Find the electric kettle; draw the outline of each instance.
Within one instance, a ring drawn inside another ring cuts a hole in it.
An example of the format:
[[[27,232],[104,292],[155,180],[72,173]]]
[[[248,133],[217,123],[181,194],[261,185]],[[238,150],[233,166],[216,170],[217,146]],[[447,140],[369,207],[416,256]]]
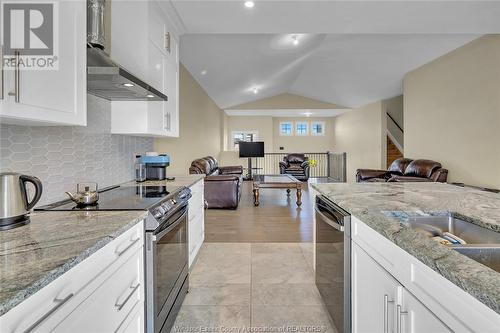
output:
[[[38,178],[31,176],[10,172],[0,173],[0,230],[5,230],[14,228],[29,223],[29,218],[28,213],[41,198],[42,190],[42,183]],[[35,190],[34,196],[30,202],[29,200],[26,188],[26,183],[34,184]]]

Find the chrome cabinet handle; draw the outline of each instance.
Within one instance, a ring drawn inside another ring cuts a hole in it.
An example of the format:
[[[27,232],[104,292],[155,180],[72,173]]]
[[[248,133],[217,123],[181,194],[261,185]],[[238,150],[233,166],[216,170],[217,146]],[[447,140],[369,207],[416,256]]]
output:
[[[383,313],[384,319],[383,317],[384,323],[384,333],[388,333],[388,304],[390,303],[394,303],[394,300],[389,300],[389,297],[386,293],[384,296],[384,302]]]
[[[131,291],[122,303],[115,303],[115,307],[117,308],[117,311],[120,311],[126,304],[138,288],[139,288],[140,284],[139,282],[136,286],[130,286],[130,287],[132,290]]]
[[[171,52],[171,37],[170,32],[167,32],[165,35],[165,48],[170,54]]]
[[[14,88],[14,92],[9,92],[8,96],[15,96],[15,102],[18,103],[20,102],[20,96],[19,98],[20,92],[20,53],[19,51],[15,51],[15,58],[14,56],[15,62],[15,72],[14,79],[15,77]]]
[[[402,311],[401,306],[402,305],[397,305],[397,333],[401,333],[402,331],[402,325],[401,323],[402,319],[402,315],[405,315],[409,313],[406,311]]]
[[[28,333],[33,331],[45,320],[56,311],[64,304],[71,299],[74,295],[75,294],[71,293],[69,295],[62,299],[55,298],[54,300],[57,304],[53,307],[24,331],[24,333]]]
[[[3,45],[0,45],[0,100],[3,100],[4,98],[4,60],[3,49]]]
[[[140,237],[139,237],[134,240],[126,247],[122,250],[120,251],[116,251],[117,256],[121,256],[122,255],[127,251],[135,244],[140,240]]]

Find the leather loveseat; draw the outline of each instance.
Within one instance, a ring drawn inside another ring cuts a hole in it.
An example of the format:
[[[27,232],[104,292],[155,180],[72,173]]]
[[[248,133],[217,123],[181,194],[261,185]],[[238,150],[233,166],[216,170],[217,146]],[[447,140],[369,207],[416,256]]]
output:
[[[359,169],[356,172],[356,178],[357,182],[446,182],[447,180],[448,170],[443,168],[440,163],[430,160],[420,159],[414,160],[407,158],[399,158],[394,161],[387,170]]]
[[[279,162],[280,174],[289,174],[302,181],[307,181],[309,177],[310,168],[308,158],[304,154],[300,154],[294,153],[296,154],[289,154],[284,157],[283,160]]]
[[[210,156],[193,160],[189,169],[189,174],[206,174],[205,180],[204,193],[207,208],[227,208],[236,209],[239,203],[241,196],[242,177],[243,171],[242,166],[235,166],[219,167],[216,159]]]

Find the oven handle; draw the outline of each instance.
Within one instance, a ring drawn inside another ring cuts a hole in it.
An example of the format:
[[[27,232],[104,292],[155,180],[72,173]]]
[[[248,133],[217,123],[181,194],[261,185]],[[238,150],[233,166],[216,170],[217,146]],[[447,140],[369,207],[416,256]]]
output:
[[[181,220],[184,220],[188,212],[187,205],[185,205],[183,214],[178,218],[177,219],[177,220],[164,230],[159,233],[160,234],[152,235],[152,241],[155,242],[159,239],[163,238],[162,237],[173,229],[183,221]]]

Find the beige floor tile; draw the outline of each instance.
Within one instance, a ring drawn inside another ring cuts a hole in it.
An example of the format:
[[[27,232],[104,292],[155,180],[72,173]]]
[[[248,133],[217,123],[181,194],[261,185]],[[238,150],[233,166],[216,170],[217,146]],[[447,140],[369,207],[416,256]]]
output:
[[[275,305],[290,306],[313,305],[321,306],[323,304],[319,292],[314,284],[254,284],[252,287],[252,305]]]
[[[286,255],[282,254],[277,255],[259,254],[252,254],[252,283],[258,284],[269,283],[273,284],[282,283],[314,283],[314,277],[312,269],[305,259],[301,252],[295,255],[293,254]]]
[[[243,305],[250,306],[250,295],[251,291],[250,284],[225,284],[227,285],[209,286],[192,286],[184,301],[183,305]]]
[[[250,256],[242,256],[234,255],[218,258],[200,257],[196,263],[190,275],[190,284],[193,286],[198,286],[202,285],[206,286],[226,284],[249,284],[251,280],[251,269]]]
[[[250,323],[250,306],[193,306],[183,305],[176,319],[176,321],[170,333],[215,332],[222,332],[221,328],[234,328],[239,329],[249,327]]]
[[[337,332],[331,325],[328,314],[327,314],[322,306],[271,306],[253,305],[251,322],[253,328],[257,328],[261,331],[273,331],[273,328],[285,326],[291,326],[296,328],[299,333],[300,331],[300,327],[314,327],[316,332],[330,333],[331,332]]]
[[[252,243],[251,246],[252,254],[261,254],[278,255],[289,254],[293,253],[296,254],[301,253],[301,249],[299,243]]]
[[[299,243],[299,245],[304,256],[308,264],[314,269],[314,248],[313,243]]]

